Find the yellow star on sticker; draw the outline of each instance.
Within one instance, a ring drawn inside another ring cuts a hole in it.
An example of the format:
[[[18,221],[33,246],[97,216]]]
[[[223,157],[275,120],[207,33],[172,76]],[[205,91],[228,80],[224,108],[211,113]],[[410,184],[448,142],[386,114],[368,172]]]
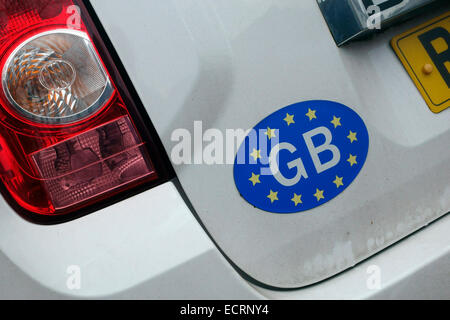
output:
[[[270,194],[266,197],[269,198],[271,200],[271,204],[272,203],[277,200],[279,200],[277,196],[278,194],[278,192],[274,192],[271,190],[270,189]]]
[[[324,194],[323,196],[324,190],[322,190],[316,189],[316,193],[313,195],[316,197],[317,201],[320,201],[320,199],[324,199]]]
[[[295,192],[294,195],[292,199],[290,200],[294,202],[295,206],[297,206],[297,205],[302,203],[301,199],[302,195],[297,195]]]
[[[332,182],[337,185],[336,186],[338,189],[339,187],[344,185],[343,182],[343,177],[340,177],[336,176],[336,179]]]
[[[349,157],[350,158],[346,160],[350,163],[351,167],[352,166],[355,164],[357,164],[356,158],[357,157],[350,154]]]
[[[346,137],[351,140],[350,141],[352,144],[354,141],[358,141],[357,140],[356,136],[357,132],[352,132],[350,129],[350,132],[348,136]]]
[[[260,179],[260,175],[255,175],[257,174],[252,173],[252,177],[248,179],[253,183],[253,187],[254,186],[259,183],[261,183],[259,177]]]
[[[295,123],[294,119],[294,115],[291,115],[287,113],[286,115],[286,119],[285,117],[284,120],[287,124],[289,126],[291,124]]]
[[[275,133],[275,129],[272,129],[268,127],[266,132],[265,133],[268,137],[270,140],[272,137],[276,137]]]
[[[249,155],[254,158],[254,159],[256,162],[258,158],[261,158],[260,152],[262,151],[255,149],[253,149],[253,152]]]
[[[335,116],[333,116],[333,120],[331,122],[334,126],[334,128],[338,128],[336,127],[341,126],[340,120],[341,120],[340,116],[339,118]]]
[[[317,119],[316,114],[316,110],[311,110],[309,107],[308,112],[306,115],[309,119],[311,121],[313,119]]]

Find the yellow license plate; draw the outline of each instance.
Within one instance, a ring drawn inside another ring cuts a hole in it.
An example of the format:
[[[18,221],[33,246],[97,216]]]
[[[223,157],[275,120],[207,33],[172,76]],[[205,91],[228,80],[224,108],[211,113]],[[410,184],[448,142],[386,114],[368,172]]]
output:
[[[443,111],[450,106],[450,12],[447,13],[426,23],[393,38],[391,44],[393,48],[432,111],[436,113]]]

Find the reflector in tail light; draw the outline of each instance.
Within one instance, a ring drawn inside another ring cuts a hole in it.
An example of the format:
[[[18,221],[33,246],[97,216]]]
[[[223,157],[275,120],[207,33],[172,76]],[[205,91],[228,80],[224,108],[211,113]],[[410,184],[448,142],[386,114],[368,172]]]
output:
[[[4,67],[3,74],[3,86],[9,102],[24,116],[42,123],[66,123],[78,120],[93,113],[111,97],[113,90],[107,75],[89,39],[85,33],[65,29],[61,29],[38,34],[22,43],[10,56]]]
[[[50,221],[72,218],[86,212],[94,205],[104,203],[115,195],[139,187],[149,187],[171,179],[173,172],[154,130],[139,104],[138,96],[130,94],[131,84],[125,85],[124,74],[119,72],[120,63],[112,58],[112,47],[108,49],[92,19],[84,3],[70,0],[18,1],[0,0],[0,62],[2,69],[2,89],[0,95],[0,176],[9,197],[19,211],[27,213],[29,217],[59,218]],[[76,28],[68,22],[74,19],[79,22]]]

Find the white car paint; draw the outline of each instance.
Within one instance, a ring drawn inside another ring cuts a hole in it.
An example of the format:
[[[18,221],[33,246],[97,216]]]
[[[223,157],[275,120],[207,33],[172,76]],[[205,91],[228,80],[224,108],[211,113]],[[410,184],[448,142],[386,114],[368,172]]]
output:
[[[298,101],[318,99],[333,100],[350,106],[364,119],[370,134],[370,147],[366,164],[357,179],[337,198],[313,210],[302,214],[280,215],[263,212],[251,206],[241,198],[235,187],[231,165],[184,165],[174,167],[186,193],[207,229],[223,251],[240,269],[261,283],[275,287],[294,288],[312,284],[343,271],[450,211],[450,147],[450,112],[445,111],[437,115],[430,111],[390,46],[388,41],[394,36],[438,14],[425,15],[387,31],[370,40],[337,49],[315,1],[279,0],[214,0],[135,1],[133,5],[120,1],[94,0],[93,4],[120,56],[168,152],[176,144],[170,140],[172,131],[178,128],[192,129],[194,120],[202,120],[204,129],[250,128],[269,114],[282,107]]]
[[[4,201],[0,201],[0,280],[0,298],[97,298],[123,294],[133,297],[132,287],[137,289],[144,284],[149,288],[138,297],[143,298],[203,298],[210,295],[225,298],[231,295],[244,299],[258,296],[234,271],[220,254],[197,222],[172,182],[169,182],[99,211],[67,223],[50,226],[32,224],[18,216]],[[70,266],[78,266],[80,271],[80,285],[77,289],[67,283],[73,274],[67,272]],[[215,266],[207,272],[203,269],[205,265]],[[201,281],[201,286],[195,285]]]
[[[0,299],[64,299],[87,298],[126,299],[374,299],[399,298],[440,299],[450,297],[450,233],[450,216],[445,216],[424,229],[358,265],[330,279],[309,287],[285,292],[264,289],[248,282],[238,275],[205,235],[192,214],[187,208],[173,184],[170,182],[100,211],[71,222],[50,227],[35,225],[24,220],[4,203],[0,204]],[[70,290],[67,286],[67,267],[76,264],[81,267],[81,289]],[[369,276],[368,267],[375,265],[381,269],[380,288],[371,290],[366,286]]]

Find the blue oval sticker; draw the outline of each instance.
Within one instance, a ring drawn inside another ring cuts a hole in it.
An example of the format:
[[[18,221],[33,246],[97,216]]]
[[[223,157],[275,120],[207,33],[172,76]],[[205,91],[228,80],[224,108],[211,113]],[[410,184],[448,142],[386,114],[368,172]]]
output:
[[[312,209],[329,201],[345,190],[357,176],[364,164],[368,153],[369,139],[367,128],[358,114],[346,106],[332,101],[307,101],[285,107],[268,116],[249,131],[238,151],[234,165],[234,179],[240,194],[252,205],[266,211],[277,213],[292,213]]]

